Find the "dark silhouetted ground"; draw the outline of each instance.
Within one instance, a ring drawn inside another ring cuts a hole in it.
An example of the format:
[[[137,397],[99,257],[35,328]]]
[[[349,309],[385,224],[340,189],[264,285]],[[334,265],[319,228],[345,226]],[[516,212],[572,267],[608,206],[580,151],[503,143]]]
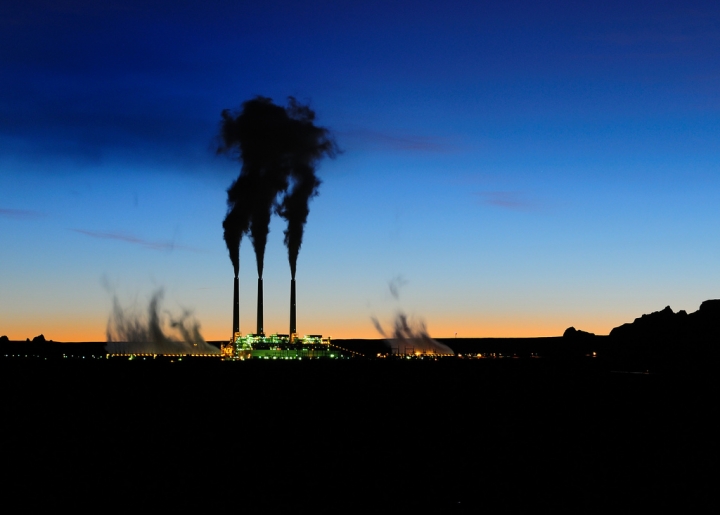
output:
[[[4,496],[19,496],[29,509],[36,504],[89,508],[241,510],[250,506],[262,509],[322,508],[340,512],[362,509],[399,511],[474,512],[484,509],[602,511],[658,508],[681,502],[690,510],[714,505],[718,426],[717,377],[714,366],[692,375],[611,373],[597,360],[546,360],[522,359],[423,361],[222,362],[211,358],[182,361],[0,360],[3,423],[1,455],[4,471]]]

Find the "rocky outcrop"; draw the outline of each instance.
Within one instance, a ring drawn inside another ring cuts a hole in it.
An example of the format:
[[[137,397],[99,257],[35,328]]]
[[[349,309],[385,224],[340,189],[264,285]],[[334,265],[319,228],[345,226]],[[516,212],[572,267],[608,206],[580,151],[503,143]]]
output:
[[[583,339],[594,338],[596,334],[584,331],[578,330],[571,326],[563,333],[563,338],[574,339]]]
[[[703,302],[698,311],[689,314],[682,310],[676,313],[668,306],[662,310],[643,315],[631,323],[627,323],[613,329],[610,333],[610,337],[614,339],[625,340],[649,339],[658,341],[665,340],[683,341],[712,340],[720,337],[720,298]]]
[[[643,315],[631,323],[627,323],[613,329],[608,337],[608,352],[613,356],[627,362],[642,363],[643,367],[672,369],[685,364],[711,363],[720,358],[720,298],[703,302],[698,310],[689,314],[682,310],[676,313],[668,306],[662,310]]]

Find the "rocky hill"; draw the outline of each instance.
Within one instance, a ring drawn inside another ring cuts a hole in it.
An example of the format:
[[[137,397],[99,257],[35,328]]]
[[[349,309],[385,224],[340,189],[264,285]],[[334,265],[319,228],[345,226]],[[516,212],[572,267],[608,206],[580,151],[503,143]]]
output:
[[[717,341],[720,337],[720,298],[703,302],[697,311],[689,314],[682,309],[676,313],[668,306],[662,310],[643,315],[631,323],[627,323],[613,329],[609,334],[613,339],[630,340],[670,340],[686,342],[691,341]]]

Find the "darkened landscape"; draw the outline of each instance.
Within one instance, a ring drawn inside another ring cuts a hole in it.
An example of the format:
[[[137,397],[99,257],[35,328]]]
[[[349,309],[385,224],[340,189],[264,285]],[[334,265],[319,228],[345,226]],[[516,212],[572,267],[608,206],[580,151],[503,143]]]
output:
[[[3,400],[3,462],[13,474],[5,483],[12,495],[22,490],[25,502],[93,507],[97,496],[113,498],[112,504],[183,507],[197,502],[206,509],[254,506],[263,509],[313,507],[342,510],[362,505],[370,509],[428,508],[444,511],[566,507],[576,510],[646,509],[677,501],[690,509],[714,504],[714,470],[718,447],[717,361],[702,360],[658,373],[615,368],[619,364],[600,357],[569,356],[540,358],[351,359],[341,360],[223,362],[216,358],[155,359],[7,358],[0,360]]]

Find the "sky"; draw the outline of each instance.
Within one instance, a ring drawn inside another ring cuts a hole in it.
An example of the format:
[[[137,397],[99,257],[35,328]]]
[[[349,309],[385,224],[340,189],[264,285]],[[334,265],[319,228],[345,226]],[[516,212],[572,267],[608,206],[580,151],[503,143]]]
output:
[[[231,336],[233,270],[222,235],[227,189],[239,173],[241,163],[215,153],[221,113],[261,94],[284,106],[291,95],[315,109],[317,124],[330,129],[343,153],[319,163],[320,195],[312,201],[297,273],[298,332],[344,338],[378,338],[372,316],[388,328],[399,311],[407,314],[435,337],[560,336],[568,326],[602,334],[643,314],[669,306],[694,312],[704,300],[720,297],[720,168],[720,6],[717,2],[341,1],[29,1],[0,3],[0,333],[19,340],[41,334],[57,341],[104,341],[114,296],[127,310],[143,311],[155,291],[162,290],[165,311],[194,313],[207,340],[226,340]],[[265,332],[287,333],[290,277],[281,219],[273,219],[265,260]],[[256,269],[250,241],[241,242],[240,330],[255,332]]]

